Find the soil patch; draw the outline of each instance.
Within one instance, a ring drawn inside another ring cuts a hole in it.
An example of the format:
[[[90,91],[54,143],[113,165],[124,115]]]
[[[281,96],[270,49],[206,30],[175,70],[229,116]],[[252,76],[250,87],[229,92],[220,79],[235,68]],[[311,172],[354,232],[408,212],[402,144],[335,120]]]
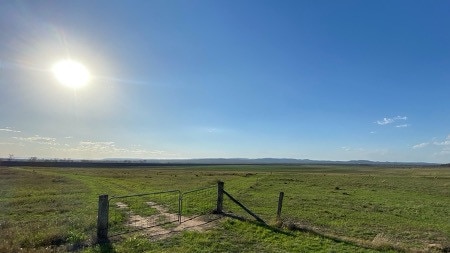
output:
[[[181,222],[178,221],[179,217],[178,214],[169,212],[168,208],[153,202],[147,202],[149,207],[155,209],[156,214],[149,216],[142,216],[134,213],[129,209],[128,205],[122,202],[115,202],[116,206],[120,209],[126,209],[128,213],[129,217],[127,222],[127,226],[131,227],[143,232],[143,233],[156,239],[161,239],[169,237],[171,234],[183,231],[203,231],[214,226],[217,221],[221,218],[221,216],[212,214],[199,216],[181,216]]]

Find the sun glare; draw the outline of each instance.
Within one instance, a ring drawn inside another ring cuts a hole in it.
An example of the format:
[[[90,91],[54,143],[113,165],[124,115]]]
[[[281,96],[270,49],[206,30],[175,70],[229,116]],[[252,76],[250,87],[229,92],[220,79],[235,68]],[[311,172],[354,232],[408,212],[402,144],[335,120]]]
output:
[[[84,86],[89,82],[90,78],[90,74],[87,68],[82,64],[76,61],[71,60],[67,58],[66,60],[62,60],[54,64],[52,68],[52,71],[55,77],[60,83],[64,85],[75,89]]]

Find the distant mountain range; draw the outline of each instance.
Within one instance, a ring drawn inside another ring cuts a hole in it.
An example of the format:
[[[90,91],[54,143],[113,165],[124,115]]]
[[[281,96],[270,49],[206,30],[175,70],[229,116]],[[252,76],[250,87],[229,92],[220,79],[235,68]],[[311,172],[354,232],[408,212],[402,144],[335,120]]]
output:
[[[366,160],[335,161],[323,160],[298,159],[286,158],[260,158],[256,159],[240,158],[212,158],[190,159],[151,159],[119,158],[111,158],[99,160],[86,160],[56,159],[4,159],[0,159],[0,166],[46,166],[75,167],[99,167],[103,166],[114,167],[151,166],[191,165],[271,165],[269,164],[278,165],[355,165],[378,166],[437,166],[443,164],[419,162],[382,162]],[[450,164],[447,164],[443,166],[450,166]]]
[[[440,165],[436,163],[414,162],[384,162],[365,160],[336,161],[326,160],[295,159],[291,158],[258,158],[254,159],[246,158],[210,158],[188,159],[135,159],[113,158],[103,159],[103,161],[128,162],[135,163],[146,163],[169,164],[219,164],[229,165],[238,164],[236,165],[268,164],[309,165],[406,165],[427,166]]]

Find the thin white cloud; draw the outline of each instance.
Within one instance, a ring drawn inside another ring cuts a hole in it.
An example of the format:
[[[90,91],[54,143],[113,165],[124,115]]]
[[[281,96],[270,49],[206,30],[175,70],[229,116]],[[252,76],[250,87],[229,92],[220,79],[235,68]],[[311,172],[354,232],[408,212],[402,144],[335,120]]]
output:
[[[343,146],[342,148],[341,146],[341,149],[347,152],[361,152],[366,151],[362,148],[355,148]]]
[[[388,149],[375,149],[359,147],[343,146],[339,147],[340,151],[339,153],[341,158],[339,159],[356,160],[354,159],[363,160],[384,161],[389,161],[392,154]]]
[[[406,116],[395,116],[397,117],[388,118],[386,117],[381,120],[377,120],[375,123],[379,125],[386,125],[391,124],[398,121],[404,120],[404,121],[408,119]]]
[[[166,154],[166,152],[161,150],[148,150],[140,148],[138,144],[128,148],[119,147],[113,142],[103,141],[105,142],[87,141],[81,141],[74,146],[67,146],[66,144],[65,151],[68,152],[74,152],[82,154],[89,153],[94,153],[99,156],[110,156],[123,157],[136,156],[140,157],[144,156],[161,155]],[[58,151],[62,151],[61,149]]]
[[[85,141],[81,141],[79,144],[82,146],[91,146],[95,147],[108,146],[114,146],[114,142],[99,142]]]
[[[402,125],[397,125],[394,127],[399,128],[405,128],[410,126],[410,124],[400,124]]]
[[[438,154],[441,155],[450,155],[450,150],[443,150]]]
[[[0,142],[0,145],[17,145],[34,149],[37,148],[32,145],[39,145],[38,150],[34,150],[33,153],[37,153],[42,156],[51,157],[62,157],[60,156],[75,158],[93,158],[118,157],[116,158],[125,157],[142,158],[151,157],[172,156],[174,155],[161,150],[151,150],[143,148],[139,145],[121,146],[112,141],[92,141],[88,140],[82,141],[75,141],[73,137],[69,136],[63,137],[59,139],[50,137],[36,135],[29,137],[21,137],[15,136],[10,138],[16,141],[14,143],[8,142]]]
[[[44,137],[37,135],[36,135],[32,137],[11,137],[14,139],[21,141],[33,143],[51,145],[57,145],[56,140],[56,138],[48,137]]]
[[[423,143],[417,144],[412,147],[414,149],[418,149],[423,148],[429,145],[431,143],[425,142]]]
[[[437,138],[433,138],[434,141],[433,144],[439,146],[450,146],[450,135],[448,135],[445,139],[441,141],[437,140]]]
[[[443,149],[436,153],[433,154],[436,156],[444,156],[448,158],[448,157],[450,154],[450,147],[444,147]]]
[[[118,148],[116,148],[114,142],[99,142],[85,141],[81,141],[77,147],[75,149],[80,150],[78,151],[98,152],[105,152],[107,153],[117,151]]]
[[[377,124],[380,125],[385,125],[390,124],[394,122],[394,120],[389,118],[384,118],[381,120],[376,121]]]
[[[225,128],[211,127],[200,127],[196,128],[197,130],[197,131],[209,133],[214,134],[222,133],[226,131],[226,129]]]
[[[439,140],[439,139],[435,137],[429,142],[420,143],[413,146],[411,147],[414,149],[421,149],[426,147],[430,150],[434,150],[433,156],[440,157],[446,157],[444,158],[448,160],[448,156],[450,155],[450,135],[443,139]]]
[[[16,130],[15,130],[9,127],[4,127],[6,128],[0,128],[0,131],[15,133],[19,133],[22,131]]]
[[[433,142],[434,145],[441,146],[450,146],[450,140],[448,139],[440,142]]]
[[[206,131],[210,133],[216,133],[220,131],[219,129],[215,128],[208,128]]]

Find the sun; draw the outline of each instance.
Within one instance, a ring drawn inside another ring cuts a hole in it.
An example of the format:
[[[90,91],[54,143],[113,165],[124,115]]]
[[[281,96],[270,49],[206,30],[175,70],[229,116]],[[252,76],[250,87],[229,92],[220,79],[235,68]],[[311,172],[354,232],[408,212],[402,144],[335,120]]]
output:
[[[87,68],[82,64],[76,61],[69,59],[65,59],[57,62],[52,66],[52,71],[56,79],[62,84],[69,87],[76,89],[86,85],[90,81],[91,77],[89,72]]]

